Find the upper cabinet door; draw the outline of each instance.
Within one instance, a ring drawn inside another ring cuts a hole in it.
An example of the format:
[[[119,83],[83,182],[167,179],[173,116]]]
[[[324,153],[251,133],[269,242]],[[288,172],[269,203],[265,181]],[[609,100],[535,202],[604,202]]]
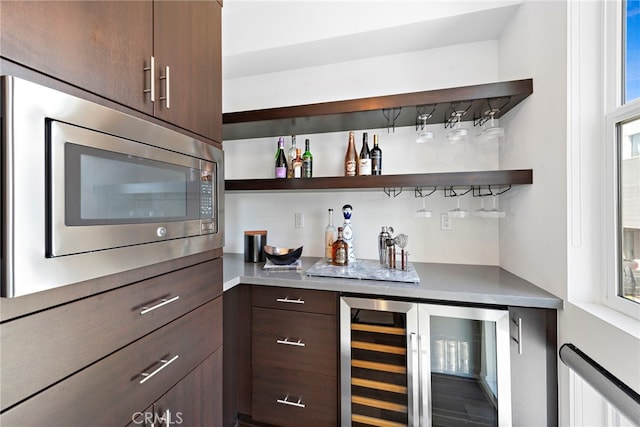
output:
[[[221,6],[216,0],[207,1],[158,1],[154,3],[154,52],[156,69],[157,91],[154,112],[156,117],[222,143],[221,94]]]
[[[154,107],[144,89],[149,87],[150,73],[143,70],[148,66],[153,50],[153,3],[149,0],[136,1],[94,1],[88,2],[72,1],[15,1],[1,2],[0,34],[3,49],[0,53],[3,57],[151,115]]]

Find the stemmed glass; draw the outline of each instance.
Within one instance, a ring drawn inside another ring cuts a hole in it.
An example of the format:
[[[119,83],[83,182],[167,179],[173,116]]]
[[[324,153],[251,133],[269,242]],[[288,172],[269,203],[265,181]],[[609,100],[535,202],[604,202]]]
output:
[[[429,193],[423,194],[422,188],[415,188],[415,197],[419,197],[422,198],[422,208],[415,212],[415,217],[428,218],[432,216],[432,211],[426,208],[426,198],[435,192],[437,188],[435,186]]]
[[[415,217],[428,218],[432,216],[432,211],[426,209],[426,197],[422,197],[422,208],[416,211],[415,213]]]
[[[496,194],[492,194],[492,208],[485,211],[482,216],[488,218],[504,218],[506,215],[505,211],[499,210],[497,206],[497,196]]]
[[[452,196],[456,198],[456,208],[451,209],[449,212],[449,216],[453,218],[467,218],[469,214],[468,210],[462,209],[461,210],[460,203],[460,198],[462,195],[457,194],[452,188]]]
[[[484,217],[484,215],[487,211],[485,208],[484,203],[484,199],[486,199],[482,196],[480,196],[481,204],[481,208],[480,208],[473,212],[475,216]]]

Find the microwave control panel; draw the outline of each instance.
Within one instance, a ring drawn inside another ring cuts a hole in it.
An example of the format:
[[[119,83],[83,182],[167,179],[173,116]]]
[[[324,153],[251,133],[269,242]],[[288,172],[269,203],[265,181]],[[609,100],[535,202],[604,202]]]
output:
[[[214,200],[213,199],[213,185],[212,172],[208,170],[201,170],[200,187],[200,217],[202,220],[213,219]],[[209,232],[213,231],[213,223],[203,224],[202,231],[205,232]]]

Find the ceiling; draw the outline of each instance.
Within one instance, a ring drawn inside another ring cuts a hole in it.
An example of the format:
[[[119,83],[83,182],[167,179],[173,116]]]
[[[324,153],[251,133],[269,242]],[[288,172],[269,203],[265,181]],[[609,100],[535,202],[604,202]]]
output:
[[[293,69],[310,67],[371,57],[383,56],[473,42],[498,39],[503,29],[520,5],[522,1],[451,0],[447,1],[425,0],[407,0],[385,1],[363,0],[337,2],[329,0],[319,1],[225,0],[223,11],[223,78],[228,79]]]

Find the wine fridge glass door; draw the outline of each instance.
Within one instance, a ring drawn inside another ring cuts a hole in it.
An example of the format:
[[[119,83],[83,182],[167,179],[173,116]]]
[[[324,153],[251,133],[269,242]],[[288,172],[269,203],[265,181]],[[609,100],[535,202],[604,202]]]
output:
[[[508,311],[467,307],[444,306],[421,304],[419,310],[419,324],[422,360],[421,367],[421,415],[424,421],[422,425],[447,427],[472,425],[485,426],[502,426],[511,424],[509,337]]]

